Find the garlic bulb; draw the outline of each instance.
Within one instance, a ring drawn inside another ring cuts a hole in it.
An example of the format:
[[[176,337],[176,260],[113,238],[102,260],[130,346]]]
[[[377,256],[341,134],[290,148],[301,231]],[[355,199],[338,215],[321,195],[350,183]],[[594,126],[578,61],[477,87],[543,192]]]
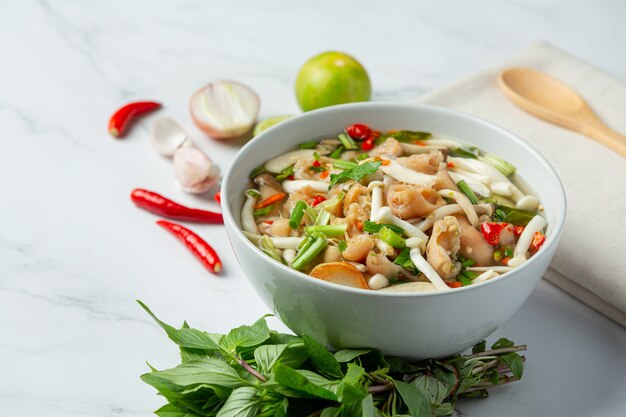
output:
[[[173,160],[175,176],[178,182],[185,191],[196,194],[204,193],[208,191],[217,184],[220,176],[220,169],[218,165],[212,162],[201,150],[190,144],[178,148],[174,154]]]
[[[189,138],[187,134],[179,124],[173,119],[169,117],[161,117],[152,123],[151,134],[151,146],[160,154],[167,157],[172,157],[178,148],[189,142]]]

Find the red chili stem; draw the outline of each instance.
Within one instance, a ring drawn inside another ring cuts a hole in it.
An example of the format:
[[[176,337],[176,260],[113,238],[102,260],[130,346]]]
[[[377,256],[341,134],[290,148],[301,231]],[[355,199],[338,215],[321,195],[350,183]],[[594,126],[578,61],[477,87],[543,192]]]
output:
[[[152,191],[137,188],[131,192],[131,200],[139,207],[158,215],[179,220],[200,223],[223,224],[223,219],[222,214],[205,210],[186,207]]]
[[[134,102],[126,104],[117,110],[111,117],[109,123],[109,131],[112,136],[119,138],[123,136],[127,131],[133,120],[144,114],[155,110],[161,107],[160,103],[152,101],[141,101],[139,102]]]
[[[207,242],[194,232],[181,225],[163,220],[156,221],[156,223],[170,232],[186,245],[189,250],[202,262],[209,271],[215,274],[219,274],[222,270],[222,264],[216,252]]]

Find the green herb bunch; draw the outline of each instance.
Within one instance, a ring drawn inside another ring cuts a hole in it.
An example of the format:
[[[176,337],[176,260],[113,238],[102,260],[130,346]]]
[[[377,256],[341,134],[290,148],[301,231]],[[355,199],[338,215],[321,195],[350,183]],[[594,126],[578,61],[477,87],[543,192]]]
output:
[[[295,416],[345,417],[404,416],[424,417],[451,415],[458,397],[485,397],[488,388],[518,380],[522,376],[523,358],[516,352],[525,350],[525,346],[516,346],[508,339],[499,339],[488,352],[484,341],[475,346],[471,355],[456,355],[443,360],[430,359],[413,363],[396,357],[386,357],[374,349],[343,349],[333,353],[311,337],[282,334],[269,329],[264,317],[250,326],[241,326],[224,335],[206,332],[191,328],[185,323],[178,329],[159,320],[143,303],[138,302],[165,331],[171,340],[179,346],[182,363],[173,368],[160,371],[150,366],[152,371],[141,376],[142,380],[155,388],[169,402],[154,413],[161,417],[187,417],[206,416],[229,417],[272,417]]]

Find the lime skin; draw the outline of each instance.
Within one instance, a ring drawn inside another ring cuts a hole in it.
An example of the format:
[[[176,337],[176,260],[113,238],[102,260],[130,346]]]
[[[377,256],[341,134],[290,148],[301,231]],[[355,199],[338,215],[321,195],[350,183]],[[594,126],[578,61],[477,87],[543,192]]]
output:
[[[369,101],[371,93],[371,86],[369,76],[363,66],[354,58],[347,54],[341,52],[329,51],[320,54],[310,59],[303,65],[298,74],[295,86],[298,103],[303,111],[307,111],[332,105],[363,101]]]

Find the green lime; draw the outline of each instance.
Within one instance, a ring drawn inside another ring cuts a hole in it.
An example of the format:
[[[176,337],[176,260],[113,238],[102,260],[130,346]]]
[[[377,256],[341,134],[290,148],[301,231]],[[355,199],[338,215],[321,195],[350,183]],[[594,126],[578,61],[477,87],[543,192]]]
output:
[[[293,117],[293,115],[276,115],[278,116],[273,116],[265,119],[257,123],[253,131],[253,137],[257,135],[271,127],[283,121]]]
[[[329,51],[320,54],[308,60],[299,71],[295,84],[297,100],[302,110],[305,111],[338,104],[362,101],[368,101],[371,93],[371,87],[368,75],[363,66],[354,58],[344,53]]]

